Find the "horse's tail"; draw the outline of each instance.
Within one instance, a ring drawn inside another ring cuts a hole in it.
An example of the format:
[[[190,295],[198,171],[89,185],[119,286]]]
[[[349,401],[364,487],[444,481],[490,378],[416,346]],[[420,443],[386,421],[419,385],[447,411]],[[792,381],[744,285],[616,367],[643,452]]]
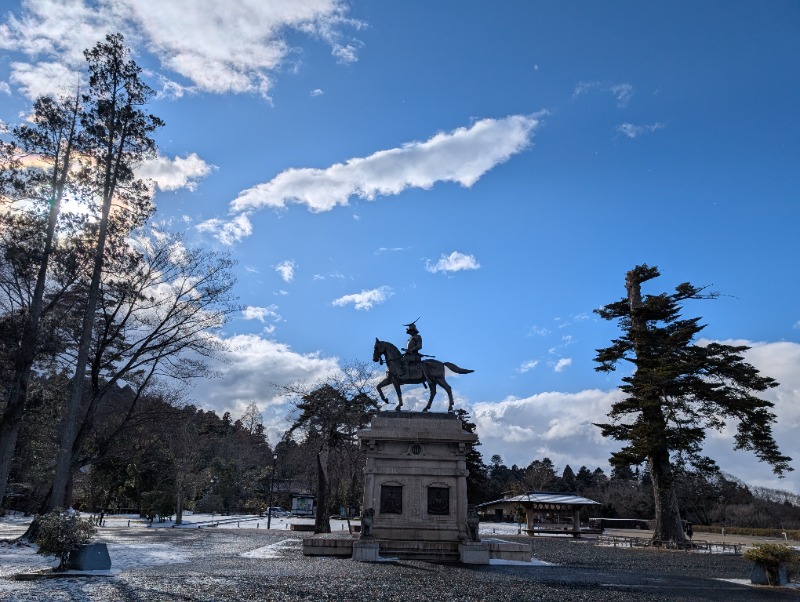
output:
[[[449,362],[442,362],[446,367],[452,371],[458,374],[468,374],[474,372],[474,370],[462,368],[453,363]]]

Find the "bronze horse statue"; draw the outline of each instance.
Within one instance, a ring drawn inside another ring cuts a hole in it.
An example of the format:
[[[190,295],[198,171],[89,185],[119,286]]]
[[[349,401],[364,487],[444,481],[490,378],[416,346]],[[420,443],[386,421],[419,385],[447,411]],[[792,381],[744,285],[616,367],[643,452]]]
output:
[[[387,377],[376,386],[380,397],[386,403],[390,402],[381,391],[383,387],[390,384],[394,386],[398,399],[398,404],[395,409],[399,411],[403,404],[400,386],[408,384],[424,384],[430,389],[430,396],[427,404],[423,411],[428,411],[436,394],[436,385],[440,386],[447,392],[449,399],[448,412],[452,412],[454,403],[451,386],[445,380],[445,367],[458,374],[470,374],[474,370],[464,369],[450,362],[443,362],[431,359],[421,361],[421,375],[403,375],[402,355],[398,348],[391,343],[376,338],[373,356],[373,361],[383,363],[384,359],[387,366]]]

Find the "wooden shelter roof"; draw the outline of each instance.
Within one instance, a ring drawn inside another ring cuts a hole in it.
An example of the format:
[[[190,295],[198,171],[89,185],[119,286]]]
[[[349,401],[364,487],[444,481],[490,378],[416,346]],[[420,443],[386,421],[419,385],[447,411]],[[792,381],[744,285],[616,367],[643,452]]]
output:
[[[566,507],[579,507],[591,505],[600,505],[599,502],[574,494],[546,492],[531,492],[516,496],[483,503],[478,505],[479,508],[487,508],[494,505],[505,504],[520,504],[524,506],[532,506],[538,509],[560,509]],[[552,508],[555,506],[559,508]]]

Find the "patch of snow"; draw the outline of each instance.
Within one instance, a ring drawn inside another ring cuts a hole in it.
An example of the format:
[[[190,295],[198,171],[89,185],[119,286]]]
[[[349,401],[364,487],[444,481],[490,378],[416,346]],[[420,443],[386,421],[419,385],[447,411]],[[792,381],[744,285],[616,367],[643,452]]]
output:
[[[118,570],[127,570],[156,565],[186,563],[190,562],[192,557],[187,551],[179,549],[171,545],[162,543],[134,544],[106,542],[113,567]]]
[[[489,564],[492,565],[499,565],[522,566],[557,566],[553,563],[551,563],[535,559],[531,559],[531,561],[521,561],[498,559],[490,559]]]
[[[778,589],[778,586],[765,586],[753,584],[750,579],[728,578],[715,578],[716,580],[742,585],[757,587],[768,587]],[[780,587],[787,588],[796,589],[800,589],[800,583],[790,582],[785,585]]]
[[[289,548],[298,548],[301,542],[301,539],[288,539],[239,554],[240,557],[249,558],[273,559],[283,557],[282,550]]]

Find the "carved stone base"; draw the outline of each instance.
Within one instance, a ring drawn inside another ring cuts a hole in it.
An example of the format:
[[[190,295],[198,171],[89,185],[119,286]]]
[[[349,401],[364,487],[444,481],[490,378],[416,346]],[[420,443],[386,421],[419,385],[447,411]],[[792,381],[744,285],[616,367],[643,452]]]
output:
[[[376,539],[391,542],[407,542],[396,546],[401,550],[420,542],[453,544],[452,554],[457,557],[456,544],[467,541],[466,455],[477,440],[477,436],[464,430],[461,421],[452,414],[431,412],[381,412],[372,418],[370,426],[357,432],[361,447],[366,452],[365,485],[363,508],[375,511],[372,532]]]

